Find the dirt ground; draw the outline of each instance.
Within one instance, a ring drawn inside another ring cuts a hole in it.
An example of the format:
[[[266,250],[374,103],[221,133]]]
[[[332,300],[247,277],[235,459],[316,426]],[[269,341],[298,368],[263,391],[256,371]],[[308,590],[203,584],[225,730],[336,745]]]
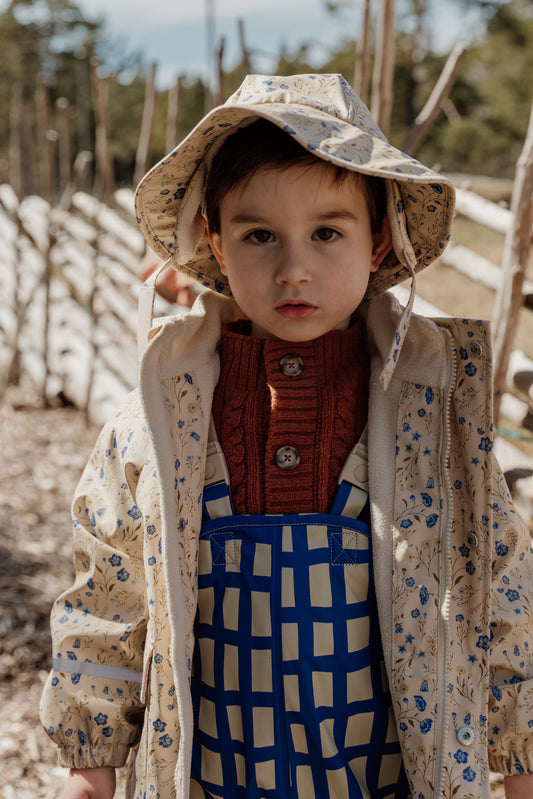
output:
[[[70,537],[69,502],[96,434],[96,429],[87,426],[83,415],[71,409],[41,409],[31,386],[22,386],[8,391],[0,407],[0,444],[2,455],[0,490],[0,799],[50,799],[59,795],[65,772],[56,766],[56,752],[41,727],[38,717],[39,697],[50,662],[50,645],[48,619],[51,604],[56,595],[69,584],[72,575]]]

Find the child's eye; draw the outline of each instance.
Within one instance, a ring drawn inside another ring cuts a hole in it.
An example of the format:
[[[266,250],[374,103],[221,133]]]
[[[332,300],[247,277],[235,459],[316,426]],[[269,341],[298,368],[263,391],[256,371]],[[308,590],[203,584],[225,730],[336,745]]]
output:
[[[252,231],[246,235],[245,239],[253,242],[254,243],[261,244],[268,243],[274,240],[273,234],[270,231],[262,229],[258,229]]]
[[[324,227],[317,229],[312,236],[320,241],[326,242],[335,240],[340,234],[335,230],[331,228],[327,227]]]

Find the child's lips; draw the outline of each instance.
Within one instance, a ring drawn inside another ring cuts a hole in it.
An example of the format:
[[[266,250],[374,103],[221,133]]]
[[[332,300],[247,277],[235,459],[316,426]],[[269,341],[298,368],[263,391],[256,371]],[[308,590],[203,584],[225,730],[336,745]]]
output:
[[[316,310],[316,306],[304,300],[295,299],[293,300],[284,300],[276,305],[276,312],[286,319],[304,319],[310,317]]]

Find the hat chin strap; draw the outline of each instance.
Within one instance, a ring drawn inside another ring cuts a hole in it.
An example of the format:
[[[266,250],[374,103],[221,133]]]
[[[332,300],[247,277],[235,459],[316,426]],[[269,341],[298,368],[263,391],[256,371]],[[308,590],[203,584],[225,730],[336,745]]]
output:
[[[409,271],[411,278],[411,285],[409,298],[396,329],[391,346],[380,375],[380,382],[382,389],[386,390],[394,372],[397,361],[405,339],[409,325],[415,296],[415,277],[416,257],[408,235],[402,198],[397,183],[393,181],[387,181],[387,209],[390,223],[393,247],[400,263]]]
[[[205,160],[198,167],[192,177],[188,187],[177,219],[175,231],[177,250],[176,260],[179,265],[185,265],[193,258],[205,229],[205,221],[201,212],[206,176]]]
[[[140,289],[138,302],[137,321],[137,348],[138,360],[140,363],[149,339],[149,334],[153,321],[153,311],[155,295],[155,284],[160,274],[169,266],[174,257],[170,257],[154,270],[144,282]]]

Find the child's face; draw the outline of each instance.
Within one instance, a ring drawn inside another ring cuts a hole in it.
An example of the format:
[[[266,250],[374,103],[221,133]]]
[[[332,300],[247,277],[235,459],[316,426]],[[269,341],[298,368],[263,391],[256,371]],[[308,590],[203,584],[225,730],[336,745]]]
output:
[[[299,165],[283,169],[260,169],[243,185],[223,197],[220,207],[220,233],[209,233],[209,240],[222,272],[227,278],[234,297],[241,310],[252,321],[252,334],[264,338],[278,338],[294,342],[312,340],[334,329],[347,329],[352,314],[365,295],[370,273],[376,271],[391,246],[390,230],[387,218],[379,235],[372,235],[370,217],[365,193],[360,181],[350,175],[343,181],[335,182],[331,166],[319,164],[310,166]]]

